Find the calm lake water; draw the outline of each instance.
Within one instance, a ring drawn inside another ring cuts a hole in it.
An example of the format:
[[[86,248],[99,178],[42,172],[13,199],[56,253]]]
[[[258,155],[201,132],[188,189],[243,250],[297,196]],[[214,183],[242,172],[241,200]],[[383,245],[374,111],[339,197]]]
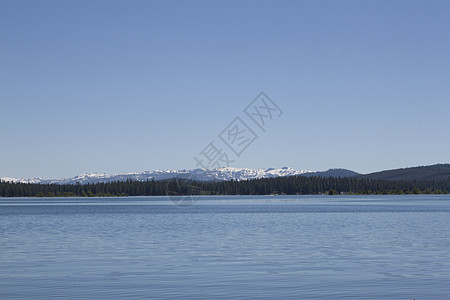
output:
[[[268,196],[202,197],[191,207],[177,207],[166,197],[94,198],[0,198],[0,299],[42,299],[59,298],[82,299],[136,299],[140,298],[227,299],[241,298],[300,299],[450,299],[450,196]]]

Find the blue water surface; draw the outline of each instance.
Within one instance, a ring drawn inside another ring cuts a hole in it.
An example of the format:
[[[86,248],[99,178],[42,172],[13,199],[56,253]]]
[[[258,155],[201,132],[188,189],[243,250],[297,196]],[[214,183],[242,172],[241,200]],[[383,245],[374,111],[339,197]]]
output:
[[[295,299],[450,299],[450,195],[408,195],[404,196],[227,196],[201,197],[191,206],[176,206],[173,198],[162,197],[92,198],[0,198],[0,299],[49,299],[56,298],[81,299]]]

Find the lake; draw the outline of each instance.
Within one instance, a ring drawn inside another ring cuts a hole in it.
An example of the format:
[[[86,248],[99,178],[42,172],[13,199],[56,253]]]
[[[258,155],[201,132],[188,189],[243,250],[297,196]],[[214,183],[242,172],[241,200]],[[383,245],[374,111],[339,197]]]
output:
[[[450,299],[450,195],[408,195],[404,196],[226,196],[202,197],[192,206],[177,206],[166,197],[84,198],[0,198],[0,299],[134,299],[145,298],[170,299],[356,299]]]

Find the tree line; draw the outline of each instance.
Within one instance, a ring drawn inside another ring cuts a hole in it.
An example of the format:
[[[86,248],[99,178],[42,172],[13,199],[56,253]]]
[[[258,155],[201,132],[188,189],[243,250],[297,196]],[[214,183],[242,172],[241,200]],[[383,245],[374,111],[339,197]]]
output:
[[[22,183],[0,182],[0,197],[62,197],[141,196],[190,195],[259,195],[282,194],[292,195],[299,194],[303,195],[320,194],[429,194],[447,194],[450,189],[450,179],[418,181],[400,181],[359,178],[348,178],[292,176],[288,177],[266,178],[241,181],[232,180],[228,181],[196,181],[177,179],[158,181],[136,181],[128,180],[103,183],[75,184],[40,184]]]

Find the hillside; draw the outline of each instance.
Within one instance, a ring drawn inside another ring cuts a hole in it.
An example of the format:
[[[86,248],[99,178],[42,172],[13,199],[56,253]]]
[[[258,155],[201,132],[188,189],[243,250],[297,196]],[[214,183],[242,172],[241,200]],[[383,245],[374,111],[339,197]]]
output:
[[[343,178],[325,177],[286,176],[280,177],[265,178],[236,181],[195,181],[183,179],[171,179],[156,181],[120,181],[104,183],[84,184],[40,184],[22,183],[0,182],[0,197],[28,197],[32,196],[43,197],[67,197],[132,196],[172,196],[195,195],[272,195],[283,194],[294,195],[327,194],[331,195],[342,194],[440,194],[447,194],[450,189],[450,179],[433,181],[426,180],[422,181],[401,181],[351,177]]]
[[[326,171],[311,172],[303,174],[302,175],[302,176],[313,177],[311,176],[320,177],[333,177],[337,178],[342,177],[340,178],[351,177],[355,177],[362,174],[358,173],[347,169],[337,168],[333,169],[330,169]]]
[[[425,180],[435,180],[450,179],[450,164],[436,164],[438,165],[424,166],[414,167],[398,169],[382,171],[363,175],[358,176],[361,178],[365,178],[387,180],[400,180],[404,181]]]

